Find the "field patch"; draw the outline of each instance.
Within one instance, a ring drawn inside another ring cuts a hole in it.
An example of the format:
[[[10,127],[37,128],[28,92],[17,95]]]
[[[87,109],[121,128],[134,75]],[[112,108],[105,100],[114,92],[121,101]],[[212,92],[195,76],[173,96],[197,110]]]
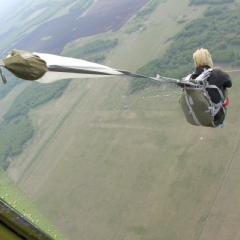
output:
[[[88,7],[77,10],[41,25],[13,46],[18,49],[24,49],[26,48],[31,51],[46,52],[51,53],[60,54],[67,43],[76,39],[104,33],[111,31],[116,32],[140,9],[150,1],[148,0],[124,0],[122,1],[112,0],[110,4],[108,0],[99,0],[84,16],[80,16],[87,10]],[[51,39],[46,37],[51,36]]]

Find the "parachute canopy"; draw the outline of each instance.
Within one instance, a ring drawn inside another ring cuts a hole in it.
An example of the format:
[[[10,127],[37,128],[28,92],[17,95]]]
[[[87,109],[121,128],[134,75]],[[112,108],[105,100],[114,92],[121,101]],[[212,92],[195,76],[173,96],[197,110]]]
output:
[[[142,78],[150,79],[162,82],[172,82],[176,83],[178,81],[175,79],[165,78],[160,76],[156,77],[149,77],[142,75],[123,70],[114,69],[103,65],[79,59],[55,55],[44,53],[29,52],[21,50],[13,50],[0,62],[0,66],[4,67],[17,77],[26,80],[37,81],[41,83],[50,83],[61,79],[78,78],[90,78],[97,77],[118,76],[122,76]],[[5,84],[6,82],[1,71],[2,77]]]

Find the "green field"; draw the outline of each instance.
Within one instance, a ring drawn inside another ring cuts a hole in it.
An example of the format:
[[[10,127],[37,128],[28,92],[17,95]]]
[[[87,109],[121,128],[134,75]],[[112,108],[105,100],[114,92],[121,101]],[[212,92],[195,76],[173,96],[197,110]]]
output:
[[[190,126],[185,120],[178,104],[178,95],[173,92],[180,90],[163,85],[157,89],[153,87],[136,94],[127,96],[129,78],[109,78],[93,80],[72,80],[64,94],[58,99],[31,111],[30,115],[37,130],[35,137],[27,144],[23,153],[14,158],[7,172],[53,222],[58,226],[65,235],[74,240],[80,239],[149,240],[197,240],[215,239],[219,240],[236,239],[240,236],[239,223],[240,219],[239,190],[239,145],[240,141],[239,122],[240,83],[239,74],[235,72],[232,76],[234,87],[230,91],[231,102],[225,128],[221,129],[212,129]],[[108,55],[104,64],[112,67],[134,71],[150,61],[163,56],[170,43],[165,41],[182,29],[185,23],[179,25],[177,21],[181,15],[187,15],[187,21],[200,17],[207,6],[188,6],[188,0],[169,0],[160,5],[145,22],[146,28],[143,32],[138,31],[129,35],[124,32],[125,26],[119,32],[93,37],[93,39],[118,37],[120,42]],[[75,46],[83,44],[76,41]],[[130,107],[125,110],[125,104]]]

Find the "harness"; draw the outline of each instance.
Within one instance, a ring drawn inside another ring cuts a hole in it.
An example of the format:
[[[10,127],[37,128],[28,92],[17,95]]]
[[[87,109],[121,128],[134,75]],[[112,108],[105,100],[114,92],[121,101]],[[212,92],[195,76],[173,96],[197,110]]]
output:
[[[199,126],[216,127],[220,127],[220,128],[224,126],[224,119],[226,114],[226,110],[223,106],[226,100],[222,92],[217,86],[213,85],[209,85],[207,80],[211,73],[213,69],[205,69],[196,79],[192,79],[192,74],[188,75],[185,79],[179,82],[178,85],[183,88],[183,93],[180,99],[180,103],[183,111],[188,122],[194,125]],[[212,102],[207,90],[208,89],[214,89],[220,94],[221,100],[217,103]],[[220,110],[223,111],[224,116],[221,122],[215,121],[214,118]]]

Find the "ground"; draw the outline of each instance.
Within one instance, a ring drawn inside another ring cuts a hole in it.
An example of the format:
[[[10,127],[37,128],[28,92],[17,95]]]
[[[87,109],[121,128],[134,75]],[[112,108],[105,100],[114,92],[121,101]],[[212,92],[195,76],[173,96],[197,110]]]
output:
[[[36,131],[35,138],[30,141],[21,155],[15,158],[7,172],[49,218],[71,239],[121,239],[142,240],[165,239],[173,240],[200,239],[215,239],[222,240],[239,238],[240,207],[239,202],[239,144],[240,140],[239,123],[239,94],[240,88],[238,73],[231,74],[234,88],[229,91],[231,101],[228,111],[227,121],[224,129],[216,129],[191,126],[186,122],[178,104],[179,90],[168,86],[147,89],[137,94],[127,95],[129,78],[113,78],[93,80],[72,80],[64,94],[60,98],[30,112]],[[188,1],[168,0],[158,7],[145,24],[147,28],[144,32],[139,32],[129,35],[117,31],[121,43],[107,56],[106,65],[128,70],[134,70],[152,60],[163,55],[170,43],[165,41],[185,26],[177,24],[178,15],[187,15],[187,20],[201,16],[205,6],[189,7]],[[113,36],[109,32],[106,37]],[[126,104],[129,108],[125,109]]]
[[[41,25],[25,37],[14,46],[14,48],[21,49],[26,49],[32,51],[45,52],[57,54],[60,54],[66,44],[73,40],[112,31],[114,32],[119,30],[136,12],[149,2],[149,0],[124,0],[120,1],[112,0],[102,0],[94,4],[85,14],[86,8],[77,10]],[[84,13],[84,16],[80,16]]]

